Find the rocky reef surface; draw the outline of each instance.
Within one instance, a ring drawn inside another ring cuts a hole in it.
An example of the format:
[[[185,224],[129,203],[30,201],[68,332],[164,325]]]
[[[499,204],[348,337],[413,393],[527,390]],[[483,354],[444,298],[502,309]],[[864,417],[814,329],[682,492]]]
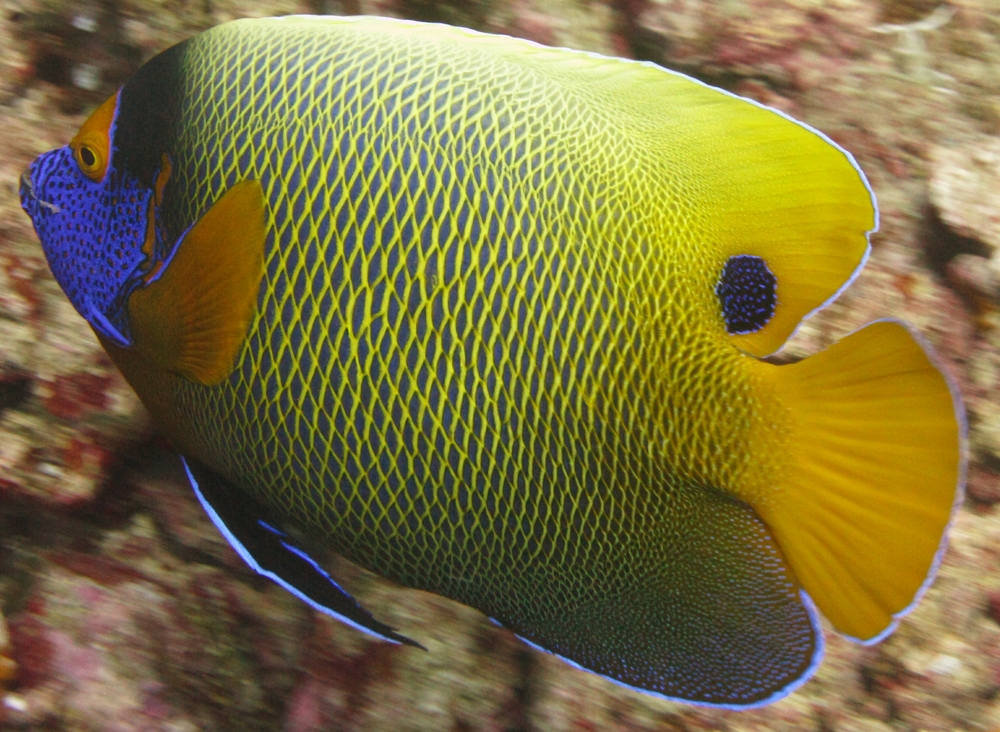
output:
[[[432,0],[0,0],[0,730],[162,731],[231,730],[402,730],[594,732],[598,730],[806,730],[848,732],[1000,729],[1000,229],[1000,0],[728,0],[486,0],[439,2]],[[38,153],[67,142],[90,110],[152,54],[201,30],[234,17],[294,13],[377,13],[461,24],[556,44],[652,60],[777,107],[822,130],[856,155],[878,194],[883,220],[868,267],[841,299],[803,326],[785,352],[793,357],[812,353],[870,320],[889,316],[907,318],[923,332],[967,397],[971,462],[967,494],[936,584],[893,636],[877,646],[859,647],[828,632],[828,656],[814,678],[792,696],[767,708],[741,713],[677,705],[627,691],[527,647],[474,611],[436,596],[396,587],[332,556],[329,564],[342,583],[384,620],[427,645],[428,651],[379,643],[321,615],[247,569],[206,518],[137,400],[53,281],[17,196],[18,176]]]

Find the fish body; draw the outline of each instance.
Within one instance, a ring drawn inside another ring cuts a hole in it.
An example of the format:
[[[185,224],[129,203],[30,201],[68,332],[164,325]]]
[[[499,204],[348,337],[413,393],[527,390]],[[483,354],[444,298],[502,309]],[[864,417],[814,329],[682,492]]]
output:
[[[845,634],[864,641],[883,637],[926,587],[938,559],[963,472],[960,401],[926,352],[902,323],[877,322],[809,360],[781,368],[759,359],[777,350],[803,318],[833,298],[863,265],[877,220],[874,197],[852,157],[819,133],[776,112],[658,67],[449,28],[382,19],[297,17],[233,22],[217,27],[153,58],[90,119],[70,145],[40,157],[22,180],[22,205],[32,218],[55,276],[178,450],[205,508],[247,561],[315,605],[390,640],[408,641],[351,603],[301,547],[323,545],[393,580],[471,604],[536,645],[627,686],[696,703],[745,708],[778,699],[809,678],[823,651],[816,606]]]

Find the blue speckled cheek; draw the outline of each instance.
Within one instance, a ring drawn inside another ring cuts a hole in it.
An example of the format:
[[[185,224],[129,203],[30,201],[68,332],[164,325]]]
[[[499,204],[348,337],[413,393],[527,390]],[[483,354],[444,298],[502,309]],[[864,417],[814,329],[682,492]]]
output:
[[[22,179],[22,206],[31,218],[54,276],[74,306],[91,324],[107,333],[109,322],[119,333],[127,335],[128,325],[123,305],[125,296],[134,284],[139,267],[145,258],[142,248],[146,229],[147,213],[151,192],[131,177],[110,167],[102,182],[92,181],[81,173],[68,146],[43,154],[31,166],[26,181]]]

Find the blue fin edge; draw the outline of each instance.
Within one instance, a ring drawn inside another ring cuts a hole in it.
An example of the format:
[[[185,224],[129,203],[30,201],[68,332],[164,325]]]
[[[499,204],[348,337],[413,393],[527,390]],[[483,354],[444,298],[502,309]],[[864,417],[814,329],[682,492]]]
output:
[[[190,485],[203,508],[216,527],[246,564],[257,573],[267,577],[311,607],[342,622],[351,627],[375,638],[395,644],[403,644],[401,640],[381,634],[317,602],[275,573],[262,567],[237,537],[233,534],[202,492],[186,458],[180,457]],[[302,550],[287,542],[281,541],[283,547],[305,560],[322,576],[343,594],[348,595],[315,560]],[[280,536],[286,535],[263,521],[259,521],[262,527]]]
[[[118,330],[103,313],[91,303],[89,298],[86,303],[86,308],[87,312],[85,316],[89,323],[98,330],[116,345],[122,348],[130,348],[134,343]]]
[[[800,589],[799,594],[808,615],[816,637],[816,647],[809,665],[802,674],[765,699],[745,704],[731,703],[713,703],[679,697],[674,697],[644,688],[630,685],[618,679],[594,671],[560,654],[545,648],[514,632],[516,637],[534,650],[554,656],[572,667],[602,678],[617,686],[646,695],[672,702],[677,702],[700,707],[741,711],[767,706],[784,698],[794,692],[811,679],[819,667],[825,652],[825,641],[818,611],[814,603],[806,592]],[[494,618],[489,617],[490,622],[499,627],[506,628],[503,624]]]

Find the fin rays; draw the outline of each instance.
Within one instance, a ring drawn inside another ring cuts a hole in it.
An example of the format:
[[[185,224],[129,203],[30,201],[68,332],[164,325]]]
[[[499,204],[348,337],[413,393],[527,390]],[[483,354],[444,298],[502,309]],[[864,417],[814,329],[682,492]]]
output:
[[[263,261],[266,236],[263,190],[257,180],[245,180],[234,185],[183,235],[177,245],[177,251],[155,282],[132,293],[128,305],[137,346],[154,362],[193,381],[208,385],[218,384],[230,375],[256,310],[257,298],[263,273]]]
[[[880,321],[856,332],[817,355],[786,367],[754,363],[761,376],[769,379],[791,413],[793,435],[787,448],[792,460],[785,479],[772,495],[751,501],[774,534],[788,562],[807,592],[840,632],[860,640],[876,639],[892,628],[896,617],[910,607],[934,571],[963,471],[963,419],[949,383],[906,328],[898,322]]]

